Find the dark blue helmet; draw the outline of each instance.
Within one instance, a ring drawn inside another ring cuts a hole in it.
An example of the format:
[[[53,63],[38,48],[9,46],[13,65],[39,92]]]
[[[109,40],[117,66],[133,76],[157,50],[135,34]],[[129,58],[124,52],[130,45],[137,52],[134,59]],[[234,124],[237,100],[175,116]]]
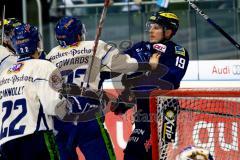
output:
[[[79,35],[81,38],[85,32],[85,28],[81,21],[73,17],[63,17],[63,18],[59,20],[55,28],[55,32],[56,38],[60,46],[65,47],[69,45],[71,45],[79,41]]]
[[[37,49],[39,40],[39,36],[38,29],[35,27],[29,24],[24,24],[15,28],[13,32],[12,40],[13,46],[17,54],[21,56],[25,56],[34,54]]]

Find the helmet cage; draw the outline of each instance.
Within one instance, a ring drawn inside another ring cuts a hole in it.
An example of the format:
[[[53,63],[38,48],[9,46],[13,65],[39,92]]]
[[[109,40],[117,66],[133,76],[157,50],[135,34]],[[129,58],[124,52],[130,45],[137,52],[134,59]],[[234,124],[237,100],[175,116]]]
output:
[[[164,28],[166,27],[162,24],[157,23],[153,21],[148,21],[145,26],[145,31],[149,32],[150,30],[153,26],[153,25],[157,25],[158,27],[155,26],[155,29],[160,29],[161,27]]]

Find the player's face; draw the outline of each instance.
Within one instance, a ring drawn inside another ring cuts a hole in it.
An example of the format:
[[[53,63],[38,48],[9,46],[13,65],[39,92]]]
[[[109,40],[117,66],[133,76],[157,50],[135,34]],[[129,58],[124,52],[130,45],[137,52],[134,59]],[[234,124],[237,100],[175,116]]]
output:
[[[149,29],[148,27],[149,35],[149,41],[152,43],[156,43],[164,39],[164,36],[163,27],[155,23],[151,23],[150,25],[149,23]]]

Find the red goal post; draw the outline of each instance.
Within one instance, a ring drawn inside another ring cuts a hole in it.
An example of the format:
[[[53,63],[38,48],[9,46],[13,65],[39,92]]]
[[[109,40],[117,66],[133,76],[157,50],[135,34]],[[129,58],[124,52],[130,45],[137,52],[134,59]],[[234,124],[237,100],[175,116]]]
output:
[[[182,89],[178,90],[157,90],[152,92],[150,98],[151,137],[153,160],[176,160],[177,155],[185,148],[189,146],[195,146],[208,149],[216,160],[238,160],[240,156],[240,89]]]

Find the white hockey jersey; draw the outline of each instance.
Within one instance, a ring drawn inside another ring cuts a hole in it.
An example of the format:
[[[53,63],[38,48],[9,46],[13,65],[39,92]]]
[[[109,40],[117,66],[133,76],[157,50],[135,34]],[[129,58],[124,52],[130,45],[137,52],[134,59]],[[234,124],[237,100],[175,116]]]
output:
[[[17,56],[14,56],[8,49],[1,45],[0,46],[0,75],[2,71],[13,64],[16,63],[17,59]]]
[[[67,48],[63,48],[59,46],[52,49],[46,58],[56,65],[60,70],[62,75],[66,77],[66,82],[70,83],[74,83],[80,86],[82,82],[87,82],[86,77],[88,77],[89,68],[91,63],[93,51],[94,41],[82,41],[76,46],[72,46]],[[96,54],[94,58],[94,61],[89,80],[89,85],[91,89],[99,89],[100,73],[101,71],[105,71],[123,73],[135,72],[138,68],[138,64],[136,60],[132,58],[128,55],[123,54],[119,54],[119,50],[110,46],[103,41],[99,41],[99,42]]]
[[[27,135],[31,134],[37,131],[44,130],[53,130],[53,124],[51,115],[55,115],[55,106],[60,103],[65,99],[59,99],[59,93],[50,87],[49,82],[50,75],[57,69],[53,64],[45,60],[33,59],[23,61],[19,62],[4,70],[0,76],[0,121],[1,125],[0,144],[2,144],[8,141]]]

